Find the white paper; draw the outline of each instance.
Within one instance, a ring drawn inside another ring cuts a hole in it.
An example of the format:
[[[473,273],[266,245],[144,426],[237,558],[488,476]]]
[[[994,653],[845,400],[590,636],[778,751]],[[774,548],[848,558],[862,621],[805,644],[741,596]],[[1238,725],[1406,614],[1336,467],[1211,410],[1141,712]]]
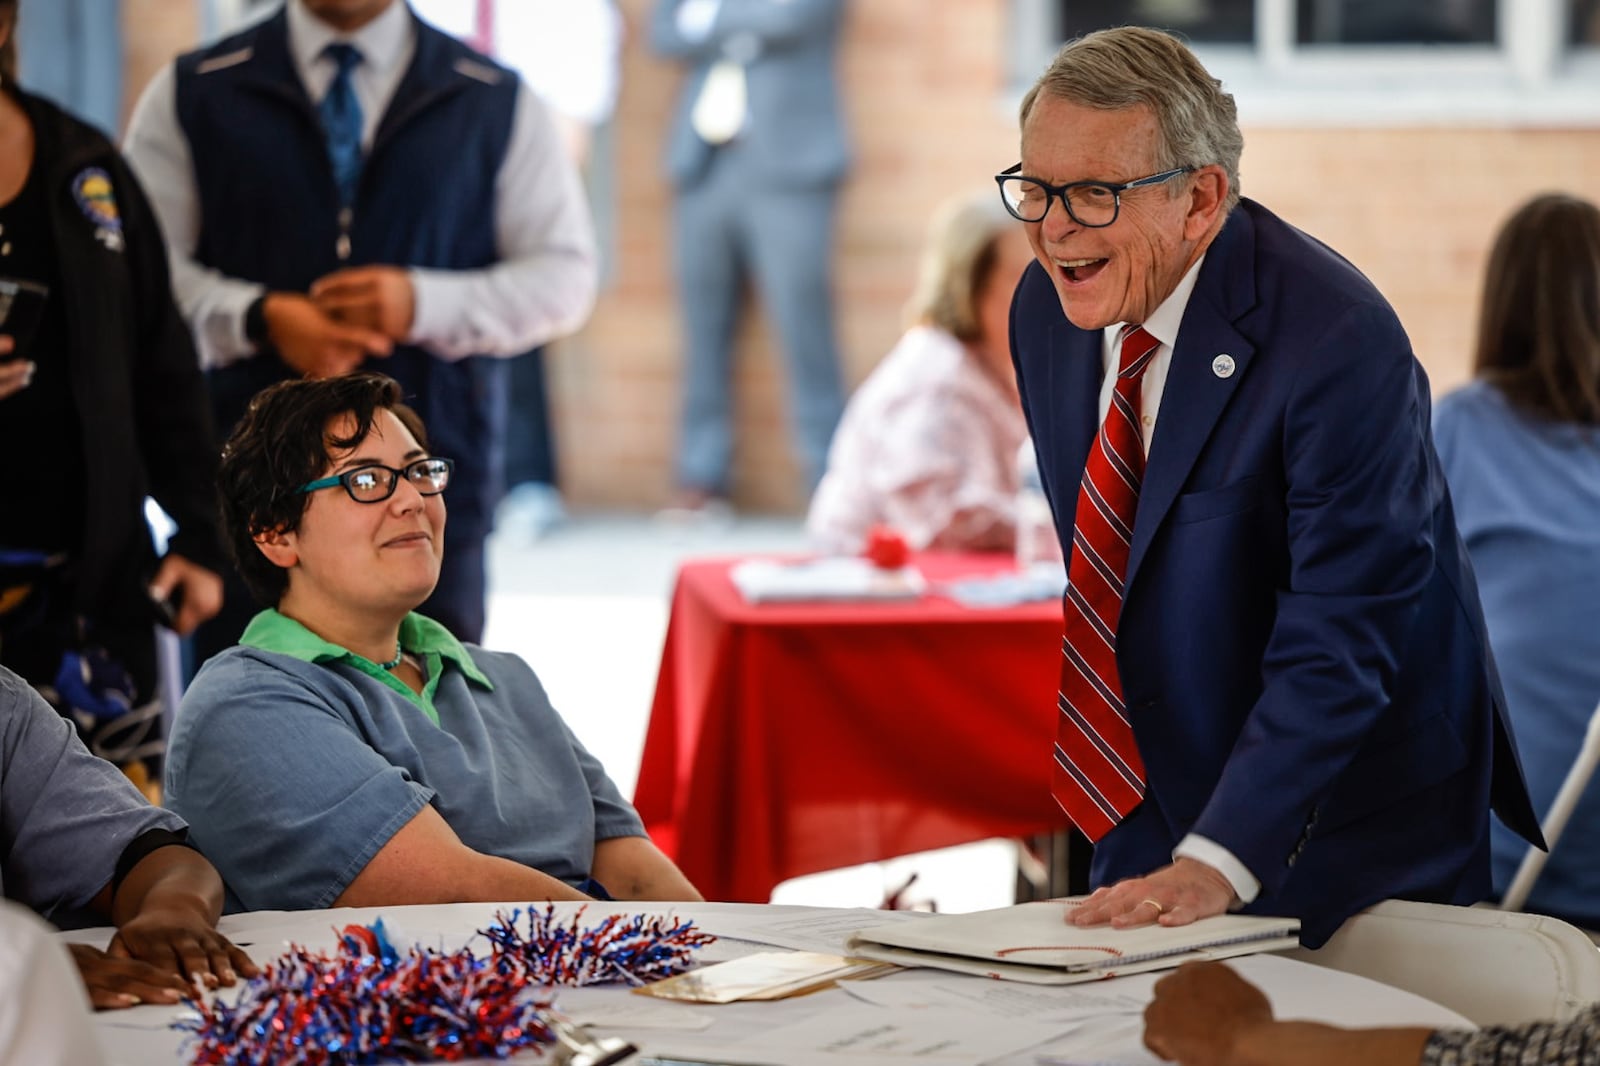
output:
[[[1000,1028],[973,1012],[938,1010],[886,1009],[855,1003],[834,1007],[801,1023],[769,1031],[764,1040],[771,1047],[820,1055],[823,1063],[835,1059],[880,1062],[924,1062],[950,1066],[961,1063],[977,1064],[1050,1041],[1064,1032],[1061,1024],[1032,1021],[1010,1022]]]
[[[1065,1039],[1032,1050],[1031,1057],[1033,1066],[1157,1066],[1163,1062],[1143,1046],[1143,1017],[1124,1017],[1087,1019]]]
[[[905,983],[890,979],[867,982],[844,982],[839,986],[857,1000],[885,1007],[932,1008],[977,1011],[994,1018],[1017,1018],[1043,1022],[1064,1022],[1105,1015],[1142,1014],[1147,999],[1118,993],[1102,985],[1092,986],[1042,987],[974,978],[969,980]]]
[[[825,557],[820,559],[792,562],[763,559],[748,560],[730,568],[729,577],[747,602],[756,603],[774,601],[905,600],[918,598],[926,590],[926,582],[920,571],[910,566],[893,569],[879,568],[866,559],[850,557]]]
[[[927,919],[931,916],[923,912],[878,910],[869,908],[855,908],[764,920],[759,913],[751,913],[747,919],[720,916],[707,928],[719,936],[799,950],[848,955],[847,944],[848,937],[868,924],[880,926]]]
[[[633,996],[621,998],[613,997],[577,1005],[570,990],[563,990],[557,994],[567,1016],[578,1025],[602,1029],[702,1031],[710,1027],[716,1019],[709,1013],[693,1009],[684,1004],[655,1001]]]

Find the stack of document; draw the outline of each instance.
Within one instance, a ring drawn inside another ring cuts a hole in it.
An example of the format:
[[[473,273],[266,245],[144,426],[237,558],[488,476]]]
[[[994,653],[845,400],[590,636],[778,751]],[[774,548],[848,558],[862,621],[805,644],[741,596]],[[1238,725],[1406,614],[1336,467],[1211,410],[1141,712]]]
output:
[[[707,1003],[775,1000],[808,993],[846,979],[866,980],[897,969],[889,964],[817,952],[791,951],[787,952],[761,952],[718,964],[703,967],[635,989],[635,993],[667,999]]]
[[[910,566],[886,570],[861,557],[825,557],[812,560],[786,561],[759,559],[739,563],[730,570],[729,576],[746,601],[753,603],[782,601],[829,600],[906,600],[919,598],[926,589],[926,582],[920,571]]]
[[[1152,925],[1123,930],[1104,926],[1081,928],[1066,923],[1065,912],[1072,902],[1057,900],[861,929],[848,941],[850,955],[908,966],[930,967],[1037,984],[1068,984],[1173,967],[1186,962],[1297,948],[1299,920],[1226,914],[1175,928]]]

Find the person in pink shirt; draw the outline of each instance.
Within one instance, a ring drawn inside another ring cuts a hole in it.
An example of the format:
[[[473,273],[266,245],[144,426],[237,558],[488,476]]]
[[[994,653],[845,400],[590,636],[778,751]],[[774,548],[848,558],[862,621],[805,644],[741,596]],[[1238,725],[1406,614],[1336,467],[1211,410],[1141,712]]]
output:
[[[935,215],[922,259],[918,283],[907,307],[908,331],[852,396],[831,445],[827,469],[810,503],[807,530],[822,549],[846,553],[859,551],[873,525],[888,525],[899,531],[911,548],[1012,551],[1016,528],[1017,454],[1027,436],[1011,362],[1006,321],[1012,293],[1031,256],[1021,227],[987,194],[950,201]]]

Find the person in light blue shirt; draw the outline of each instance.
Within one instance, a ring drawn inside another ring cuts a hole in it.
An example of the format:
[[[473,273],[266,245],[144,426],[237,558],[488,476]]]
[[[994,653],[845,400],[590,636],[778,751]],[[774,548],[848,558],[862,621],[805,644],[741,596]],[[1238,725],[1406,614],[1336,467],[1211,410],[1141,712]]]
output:
[[[415,612],[438,580],[452,462],[429,454],[424,428],[387,376],[360,373],[343,378],[285,381],[258,394],[226,445],[219,479],[226,535],[240,573],[263,605],[238,645],[207,662],[184,697],[169,750],[166,801],[190,823],[191,838],[224,875],[231,909],[291,909],[443,902],[603,898],[697,900],[697,891],[646,836],[637,814],[551,706],[532,670],[518,657],[460,643],[443,626]]]
[[[97,1009],[123,1008],[145,1003],[175,1003],[192,989],[191,980],[233,986],[238,975],[254,976],[256,965],[215,928],[223,903],[223,885],[216,872],[186,840],[183,820],[152,805],[114,765],[91,754],[69,724],[20,676],[0,666],[0,897],[24,905],[61,929],[116,925],[116,930],[104,949],[77,943],[69,948],[90,1000]],[[31,1061],[7,1056],[5,1040],[17,1028],[0,1016],[0,1062]]]
[[[1600,695],[1600,350],[1600,207],[1565,195],[1544,195],[1525,203],[1503,226],[1488,259],[1473,383],[1439,401],[1433,422],[1437,447],[1478,582],[1486,620],[1535,809],[1547,812],[1576,755]],[[1590,784],[1526,904],[1528,908],[1600,930],[1600,785]],[[1506,892],[1527,846],[1497,821],[1491,826],[1495,891]]]

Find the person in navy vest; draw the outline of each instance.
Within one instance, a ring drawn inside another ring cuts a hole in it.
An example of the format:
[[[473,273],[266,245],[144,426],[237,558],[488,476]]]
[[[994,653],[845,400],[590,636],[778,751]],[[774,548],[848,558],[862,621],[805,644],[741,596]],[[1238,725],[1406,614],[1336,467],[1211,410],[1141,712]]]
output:
[[[1022,102],[1019,164],[998,176],[1004,202],[1024,224],[1035,254],[1012,302],[1012,347],[1023,403],[1070,570],[1054,792],[1075,823],[1097,842],[1089,879],[1099,890],[1070,914],[1075,924],[1183,924],[1233,908],[1300,917],[1304,943],[1318,947],[1350,914],[1388,897],[1466,904],[1490,893],[1489,810],[1530,841],[1541,839],[1516,758],[1477,592],[1430,435],[1428,381],[1391,306],[1348,261],[1238,193],[1241,145],[1233,99],[1178,40],[1156,30],[1128,27],[1087,35],[1066,45]]]
[[[285,378],[333,376],[372,366],[397,379],[443,450],[459,462],[451,491],[452,544],[428,613],[463,640],[481,640],[485,613],[484,543],[498,496],[507,409],[506,359],[579,327],[592,307],[597,281],[595,241],[579,181],[546,106],[510,71],[419,20],[402,0],[290,0],[268,19],[206,48],[181,56],[148,86],[131,121],[125,150],[148,187],[172,250],[174,293],[198,340],[219,430],[232,428],[256,392]],[[237,577],[223,613],[196,641],[202,658],[235,641],[253,611]]]

